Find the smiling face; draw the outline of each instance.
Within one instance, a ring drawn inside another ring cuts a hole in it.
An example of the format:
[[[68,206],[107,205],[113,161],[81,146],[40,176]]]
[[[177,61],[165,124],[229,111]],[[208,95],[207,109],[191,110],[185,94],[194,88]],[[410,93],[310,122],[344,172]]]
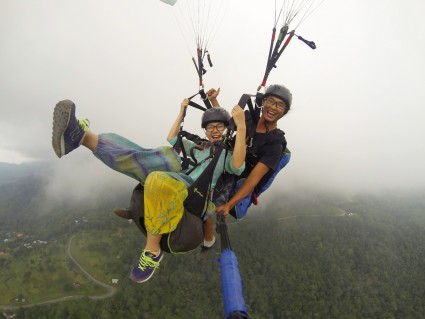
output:
[[[207,124],[205,128],[206,134],[207,137],[210,142],[220,141],[222,140],[222,136],[226,128],[225,124],[222,122],[211,122]]]
[[[262,115],[265,121],[270,123],[274,123],[278,121],[285,113],[286,106],[285,102],[281,99],[277,97],[273,96],[269,96],[263,100],[263,108]]]

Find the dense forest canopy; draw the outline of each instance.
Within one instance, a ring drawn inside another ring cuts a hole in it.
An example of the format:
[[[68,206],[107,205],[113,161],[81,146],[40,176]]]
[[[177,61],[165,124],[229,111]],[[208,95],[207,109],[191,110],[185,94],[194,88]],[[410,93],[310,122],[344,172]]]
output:
[[[251,318],[423,318],[425,311],[425,211],[425,197],[421,192],[347,195],[318,193],[281,194],[273,203],[264,202],[241,221],[228,220],[229,233],[234,251],[238,256],[248,310]],[[128,201],[130,190],[122,190],[112,196],[108,194],[101,203],[64,201],[49,211],[43,211],[47,204],[43,200],[43,178],[27,177],[23,180],[0,185],[1,250],[15,258],[0,258],[2,268],[12,268],[29,253],[17,243],[4,243],[8,233],[19,232],[50,242],[66,243],[71,236],[75,236],[77,244],[84,239],[98,238],[85,246],[86,256],[95,256],[101,263],[99,271],[116,275],[119,280],[117,285],[118,291],[113,297],[95,301],[87,297],[80,299],[41,306],[2,311],[16,314],[16,318],[189,318],[223,318],[219,266],[215,260],[218,254],[202,261],[197,261],[196,252],[180,255],[166,255],[156,276],[148,283],[139,285],[129,282],[127,275],[145,240],[133,224],[112,215],[112,208]],[[53,255],[63,252],[46,247],[40,249],[39,253],[54,262]],[[26,279],[30,282],[37,272],[36,261],[27,265]],[[20,306],[13,299],[6,306]],[[49,265],[46,260],[45,276],[49,275]],[[0,290],[4,293],[6,278],[2,278],[3,285]],[[85,220],[84,224],[76,225],[76,220]],[[62,288],[72,291],[72,285]]]

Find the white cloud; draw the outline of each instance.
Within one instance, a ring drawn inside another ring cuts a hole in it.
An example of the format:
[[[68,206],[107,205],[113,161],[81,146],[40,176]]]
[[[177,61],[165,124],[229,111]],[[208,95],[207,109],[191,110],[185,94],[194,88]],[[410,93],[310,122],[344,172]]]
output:
[[[168,7],[159,1],[85,1],[61,2],[50,0],[27,2],[5,0],[0,3],[0,40],[2,44],[2,58],[0,62],[0,160],[17,161],[28,158],[55,160],[50,144],[52,108],[58,100],[69,98],[77,102],[77,116],[90,118],[95,132],[117,132],[145,146],[152,147],[165,144],[165,137],[178,109],[181,99],[196,92],[198,85],[190,54]],[[425,4],[422,0],[394,1],[343,1],[327,0],[296,32],[317,43],[317,50],[312,50],[294,39],[269,77],[269,82],[285,83],[294,93],[294,110],[279,124],[286,133],[294,157],[285,172],[293,181],[346,187],[401,185],[424,185],[424,171],[422,161],[425,151],[421,138],[425,136],[423,103],[425,96],[422,86],[425,72],[425,40],[420,35],[425,33],[423,18]],[[210,50],[214,65],[205,76],[206,86],[222,87],[221,101],[226,107],[235,104],[242,93],[254,93],[262,78],[273,24],[274,1],[231,0]],[[187,116],[186,127],[199,133],[199,112],[194,110]]]

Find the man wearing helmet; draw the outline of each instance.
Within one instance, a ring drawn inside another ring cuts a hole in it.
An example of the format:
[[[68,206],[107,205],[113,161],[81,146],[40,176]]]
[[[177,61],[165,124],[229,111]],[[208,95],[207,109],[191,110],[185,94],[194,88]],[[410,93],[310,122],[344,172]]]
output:
[[[135,179],[144,187],[144,223],[147,233],[147,241],[140,258],[130,274],[132,280],[140,283],[150,279],[162,259],[161,240],[163,236],[175,232],[174,240],[179,240],[180,236],[193,248],[197,247],[203,238],[202,222],[200,218],[190,218],[184,208],[183,203],[188,194],[187,189],[202,173],[208,165],[208,161],[201,163],[204,159],[209,157],[215,147],[213,143],[221,140],[231,117],[227,111],[221,108],[212,108],[204,112],[201,125],[207,136],[208,142],[200,146],[188,140],[183,140],[183,147],[187,153],[192,153],[197,162],[202,164],[195,167],[187,174],[181,170],[181,159],[177,152],[170,146],[165,146],[154,149],[146,149],[116,134],[111,133],[103,134],[96,134],[89,130],[89,120],[77,120],[75,113],[76,106],[71,100],[65,100],[58,103],[54,109],[52,144],[55,152],[59,158],[69,153],[82,145],[91,150],[96,157],[109,167],[117,171]],[[213,189],[218,179],[225,169],[237,175],[241,174],[245,167],[244,163],[246,152],[245,140],[246,135],[244,111],[237,105],[230,111],[238,129],[234,150],[227,153],[223,152],[219,158],[214,170],[210,188]],[[180,111],[169,132],[167,139],[172,145],[176,143],[180,125],[190,100],[184,99],[181,104]],[[184,234],[184,230],[190,230],[191,234]],[[207,213],[204,220],[210,219]],[[198,229],[200,234],[195,234]]]
[[[216,213],[223,213],[226,217],[239,202],[248,197],[251,201],[251,195],[257,191],[262,192],[266,185],[277,170],[287,143],[283,131],[277,128],[277,122],[281,118],[289,111],[292,101],[292,94],[285,86],[276,84],[268,87],[262,99],[262,113],[252,132],[248,132],[249,136],[247,143],[247,154],[245,162],[246,166],[244,171],[240,176],[244,179],[240,186],[231,198],[225,203],[216,208]],[[218,107],[217,96],[220,90],[209,90],[208,95],[213,105]]]

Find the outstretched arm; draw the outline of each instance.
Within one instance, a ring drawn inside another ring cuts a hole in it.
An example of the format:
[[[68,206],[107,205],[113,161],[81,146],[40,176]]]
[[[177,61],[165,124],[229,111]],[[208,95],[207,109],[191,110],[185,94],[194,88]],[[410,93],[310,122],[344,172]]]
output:
[[[232,109],[231,114],[235,122],[237,128],[237,132],[232,158],[232,166],[237,169],[241,168],[245,161],[246,153],[246,130],[245,115],[243,109],[239,105],[235,105]]]
[[[230,211],[237,203],[248,195],[253,191],[255,187],[260,181],[265,174],[269,171],[269,167],[262,163],[258,162],[241,186],[237,191],[233,197],[226,203],[216,208],[216,214],[223,212],[225,217],[226,218]]]
[[[185,111],[187,107],[189,104],[189,100],[186,98],[181,102],[180,111],[175,121],[170,129],[169,133],[167,137],[167,140],[170,141],[170,140],[178,135],[180,126],[185,113]]]

